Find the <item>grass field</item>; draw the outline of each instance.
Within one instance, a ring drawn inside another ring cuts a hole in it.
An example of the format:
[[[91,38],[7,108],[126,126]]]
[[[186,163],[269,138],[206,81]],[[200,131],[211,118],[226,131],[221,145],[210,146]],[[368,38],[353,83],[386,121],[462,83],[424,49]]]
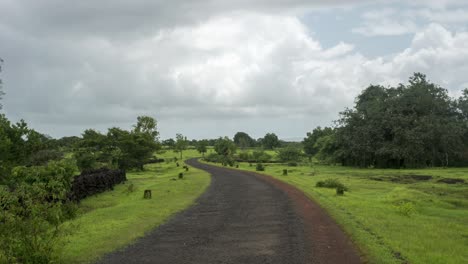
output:
[[[63,263],[86,263],[95,260],[104,254],[125,246],[154,228],[163,223],[173,214],[186,208],[192,204],[198,196],[204,192],[210,181],[208,173],[192,168],[186,173],[182,168],[182,161],[179,168],[173,161],[169,163],[152,164],[146,165],[144,172],[131,172],[127,173],[128,182],[117,186],[114,190],[84,199],[79,206],[79,214],[77,218],[65,224],[68,230],[75,230],[64,239],[65,246],[62,252]],[[147,189],[152,189],[152,199],[144,200],[142,192]],[[179,156],[170,150],[157,156],[165,158]],[[184,151],[184,159],[198,154],[193,150]],[[184,180],[170,180],[177,177],[179,172],[184,172]],[[135,190],[129,193],[132,184]]]
[[[309,166],[289,167],[279,164],[266,164],[266,170],[262,173],[267,174],[296,186],[324,207],[344,229],[364,254],[370,263],[426,263],[455,264],[468,263],[468,184],[453,184],[439,183],[438,180],[445,178],[461,178],[468,182],[468,168],[404,170],[361,169],[337,166]],[[317,182],[326,179],[338,179],[350,189],[344,196],[337,196],[335,189],[319,188],[315,187]],[[255,164],[240,163],[239,169],[255,171]],[[288,176],[283,176],[283,169],[288,169]]]

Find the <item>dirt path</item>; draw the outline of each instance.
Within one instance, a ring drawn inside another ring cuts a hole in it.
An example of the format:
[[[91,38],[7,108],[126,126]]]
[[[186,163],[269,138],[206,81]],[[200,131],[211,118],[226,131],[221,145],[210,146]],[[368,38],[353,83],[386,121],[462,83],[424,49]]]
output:
[[[198,263],[202,264],[219,263],[238,263],[242,264],[255,263],[299,264],[304,263],[360,263],[359,256],[346,237],[334,222],[325,214],[323,210],[293,187],[270,177],[198,163],[196,160],[188,160],[187,164],[207,171],[212,174],[212,182],[209,188],[198,200],[197,204],[187,210],[172,217],[169,221],[127,248],[107,255],[100,263],[152,263],[177,264]]]

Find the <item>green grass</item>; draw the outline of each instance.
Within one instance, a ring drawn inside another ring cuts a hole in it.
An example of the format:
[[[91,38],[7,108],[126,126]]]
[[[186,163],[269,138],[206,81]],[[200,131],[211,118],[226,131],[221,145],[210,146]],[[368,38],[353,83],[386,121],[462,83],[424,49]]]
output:
[[[179,162],[181,167],[177,167],[173,161],[169,163],[153,164],[146,165],[145,171],[127,173],[128,182],[117,186],[114,190],[84,199],[80,204],[78,217],[64,224],[72,233],[64,238],[65,247],[62,252],[63,263],[89,263],[99,258],[104,254],[123,247],[166,221],[171,215],[188,207],[201,195],[209,184],[210,178],[208,173],[192,168],[187,172],[182,168],[183,164]],[[152,199],[144,200],[142,192],[147,189],[152,189]],[[189,150],[184,153],[184,159],[190,157],[197,156],[196,151]],[[175,156],[171,150],[157,156],[165,158]],[[184,172],[184,179],[173,181],[172,178],[177,178],[179,172]],[[127,191],[131,183],[137,189],[133,192]]]
[[[369,263],[438,263],[449,264],[468,263],[468,184],[455,184],[451,185],[437,182],[440,178],[461,178],[468,182],[468,168],[403,170],[381,169],[361,169],[337,166],[309,166],[289,167],[279,164],[266,164],[266,170],[261,173],[269,175],[296,186],[327,210],[349,235],[365,256]],[[335,189],[319,188],[315,187],[317,181],[336,178],[350,189],[344,196],[337,196]],[[434,178],[427,181],[413,181],[405,175],[429,175]],[[255,171],[255,165],[241,163],[239,169]],[[288,169],[288,176],[282,176],[283,169]]]

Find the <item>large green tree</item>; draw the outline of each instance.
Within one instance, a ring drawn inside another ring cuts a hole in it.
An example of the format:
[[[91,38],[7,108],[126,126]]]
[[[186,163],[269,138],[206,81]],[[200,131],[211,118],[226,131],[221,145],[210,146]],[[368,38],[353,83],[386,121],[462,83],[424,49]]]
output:
[[[201,153],[203,157],[204,157],[204,156],[207,151],[208,144],[208,140],[204,139],[205,140],[199,140],[197,143],[196,148],[199,153]]]
[[[463,137],[466,130],[462,115],[463,111],[458,108],[463,100],[456,101],[449,97],[447,90],[428,81],[425,75],[416,72],[409,80],[408,84],[389,88],[371,85],[358,96],[353,109],[347,109],[341,113],[341,118],[338,123],[336,138],[339,148],[337,157],[345,164],[361,166],[396,167],[448,166],[453,162],[458,162],[466,146]]]
[[[247,133],[243,132],[238,132],[234,135],[234,139],[233,137],[234,142],[239,148],[244,149],[248,147],[253,147],[255,144],[255,140],[248,135]]]
[[[262,145],[265,149],[273,149],[279,146],[280,144],[280,142],[277,135],[273,133],[267,133],[263,138],[261,141]]]
[[[305,154],[309,157],[309,160],[315,155],[319,152],[319,148],[315,146],[318,140],[318,139],[324,136],[332,134],[333,129],[328,127],[322,128],[320,126],[316,128],[311,132],[308,132],[302,143]]]
[[[133,130],[128,131],[115,127],[108,129],[107,135],[102,134],[96,130],[90,129],[84,131],[81,142],[78,144],[79,148],[75,150],[75,154],[79,167],[83,169],[112,165],[124,169],[136,168],[143,169],[143,165],[152,157],[154,152],[160,148],[158,140],[157,121],[151,117],[143,116],[137,118],[137,124],[133,126]]]

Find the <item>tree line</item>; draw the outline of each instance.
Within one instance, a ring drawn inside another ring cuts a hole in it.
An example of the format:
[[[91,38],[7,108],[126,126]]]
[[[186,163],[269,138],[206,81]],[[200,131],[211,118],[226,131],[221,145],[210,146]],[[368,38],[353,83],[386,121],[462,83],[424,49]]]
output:
[[[468,166],[468,89],[463,90],[462,95],[458,98],[451,98],[447,90],[427,80],[426,76],[420,73],[415,73],[409,80],[408,84],[401,84],[395,87],[385,87],[378,85],[371,85],[365,89],[356,98],[354,107],[345,109],[340,115],[333,128],[316,128],[303,139],[304,151],[310,158],[314,156],[320,160],[344,165],[364,167],[397,168],[407,168],[445,166]]]

